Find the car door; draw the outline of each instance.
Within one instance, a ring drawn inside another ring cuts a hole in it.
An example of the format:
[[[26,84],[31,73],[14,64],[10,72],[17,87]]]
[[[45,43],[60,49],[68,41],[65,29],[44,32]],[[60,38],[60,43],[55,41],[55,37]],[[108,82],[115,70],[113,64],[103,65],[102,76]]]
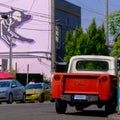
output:
[[[23,98],[23,94],[25,93],[25,89],[23,85],[16,80],[17,87],[18,91],[18,97],[17,95],[18,100],[22,100]]]
[[[13,100],[17,100],[18,98],[19,90],[17,86],[17,83],[14,81],[12,81],[11,84],[11,91],[13,96]]]

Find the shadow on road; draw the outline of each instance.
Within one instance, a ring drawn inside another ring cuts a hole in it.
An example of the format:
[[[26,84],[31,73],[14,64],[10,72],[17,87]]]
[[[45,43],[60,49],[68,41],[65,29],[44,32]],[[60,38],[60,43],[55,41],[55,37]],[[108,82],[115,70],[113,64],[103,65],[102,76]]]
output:
[[[77,116],[75,115],[80,116],[88,116],[101,117],[107,117],[109,115],[107,114],[106,114],[104,110],[82,110],[84,111],[79,111],[75,112],[71,113],[73,112],[66,112],[66,115],[74,115]]]

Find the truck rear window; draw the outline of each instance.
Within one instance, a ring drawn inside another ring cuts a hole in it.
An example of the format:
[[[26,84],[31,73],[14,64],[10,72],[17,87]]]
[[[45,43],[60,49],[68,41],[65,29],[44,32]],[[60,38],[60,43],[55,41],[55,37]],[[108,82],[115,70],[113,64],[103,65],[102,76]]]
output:
[[[92,71],[90,70],[97,71],[107,71],[109,68],[108,62],[104,61],[78,61],[76,65],[76,69],[79,71]]]

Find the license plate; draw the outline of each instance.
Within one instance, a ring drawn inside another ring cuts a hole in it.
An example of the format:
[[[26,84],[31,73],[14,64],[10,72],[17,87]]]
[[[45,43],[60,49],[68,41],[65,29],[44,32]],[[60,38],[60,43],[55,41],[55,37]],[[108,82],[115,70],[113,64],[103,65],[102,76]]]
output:
[[[74,95],[74,99],[77,100],[86,100],[86,95]]]

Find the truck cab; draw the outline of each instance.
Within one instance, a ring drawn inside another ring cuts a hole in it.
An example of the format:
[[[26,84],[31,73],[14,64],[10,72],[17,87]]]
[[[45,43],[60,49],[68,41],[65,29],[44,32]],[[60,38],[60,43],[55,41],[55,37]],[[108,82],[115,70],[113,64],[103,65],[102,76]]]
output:
[[[112,75],[118,75],[118,74],[120,71],[120,59],[118,58],[107,56],[100,56],[88,55],[84,55],[82,56],[75,56],[70,59],[70,61],[68,69],[68,71],[66,72],[71,73],[92,73],[93,75],[93,71],[95,73],[103,74],[104,73]]]

